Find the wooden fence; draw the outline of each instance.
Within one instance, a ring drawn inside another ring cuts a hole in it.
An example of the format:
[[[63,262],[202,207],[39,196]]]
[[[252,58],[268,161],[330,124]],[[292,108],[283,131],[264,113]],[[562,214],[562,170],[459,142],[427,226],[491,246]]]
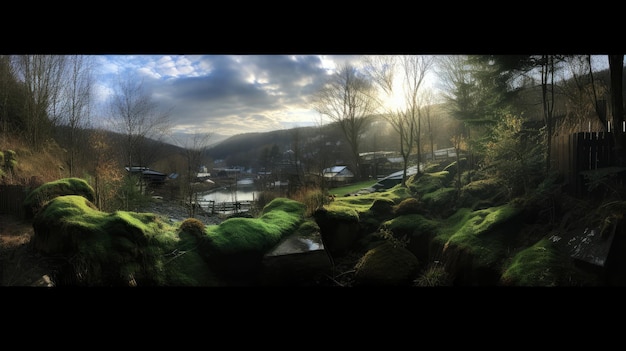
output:
[[[23,202],[28,194],[29,188],[24,186],[18,185],[0,185],[0,213],[9,214],[15,215],[20,218],[25,218],[25,210],[23,206]]]
[[[551,155],[552,167],[562,174],[565,180],[567,191],[575,195],[581,195],[586,193],[586,184],[581,172],[614,166],[614,156],[613,151],[614,143],[613,136],[608,132],[579,132],[569,135],[556,137],[552,142]]]
[[[249,211],[252,208],[254,201],[223,202],[216,203],[214,200],[208,200],[206,201],[200,201],[199,204],[202,208],[212,214],[216,214],[220,213],[225,214],[229,214]]]

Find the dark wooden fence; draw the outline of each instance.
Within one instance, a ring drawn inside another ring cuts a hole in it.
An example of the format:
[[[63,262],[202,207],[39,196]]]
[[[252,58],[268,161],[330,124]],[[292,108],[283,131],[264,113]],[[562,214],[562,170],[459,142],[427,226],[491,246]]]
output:
[[[21,218],[25,218],[25,210],[23,206],[24,200],[28,194],[29,188],[21,185],[0,185],[0,213],[11,214]]]
[[[552,160],[552,167],[562,174],[565,180],[567,191],[575,195],[581,195],[586,193],[586,187],[585,180],[581,172],[614,166],[614,156],[613,151],[614,143],[613,136],[608,132],[579,132],[566,136],[560,136],[555,138],[552,142],[551,158]]]
[[[253,201],[224,202],[217,203],[213,200],[209,200],[198,203],[203,209],[208,210],[212,214],[224,213],[223,214],[229,213],[229,214],[241,212],[246,212],[250,210],[253,205]]]

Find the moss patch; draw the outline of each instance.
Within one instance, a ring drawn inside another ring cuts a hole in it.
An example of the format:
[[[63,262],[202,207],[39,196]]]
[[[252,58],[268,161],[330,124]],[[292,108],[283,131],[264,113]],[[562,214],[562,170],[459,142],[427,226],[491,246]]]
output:
[[[474,211],[464,208],[458,211],[446,221],[450,226],[442,231],[438,239],[442,239],[447,237],[446,245],[455,245],[472,253],[479,261],[479,265],[490,265],[504,256],[505,243],[511,239],[502,236],[510,235],[508,231],[496,231],[495,229],[499,228],[516,216],[520,212],[517,208],[511,205],[510,204]]]
[[[264,253],[278,244],[283,237],[297,229],[303,220],[305,207],[302,203],[284,198],[276,198],[264,207],[262,215],[258,218],[232,218],[228,219],[217,226],[210,226],[206,228],[206,234],[209,241],[210,250],[213,254],[226,255],[246,251]]]
[[[577,268],[575,266],[571,258],[558,250],[551,240],[547,238],[543,238],[533,245],[521,251],[514,256],[506,266],[501,278],[502,284],[508,286],[535,286],[539,287],[595,285],[585,278],[585,274]]]
[[[79,195],[85,198],[91,202],[93,202],[95,198],[95,191],[86,181],[80,178],[64,178],[58,180],[46,183],[32,190],[27,196],[24,201],[24,206],[27,218],[32,218],[36,212],[40,210],[46,203],[58,196],[67,195]]]

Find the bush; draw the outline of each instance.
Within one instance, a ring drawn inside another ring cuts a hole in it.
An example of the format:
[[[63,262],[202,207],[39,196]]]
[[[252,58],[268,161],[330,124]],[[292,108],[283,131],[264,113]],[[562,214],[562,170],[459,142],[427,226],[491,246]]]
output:
[[[327,193],[326,195],[323,190],[319,188],[302,188],[293,196],[291,198],[296,201],[303,203],[306,207],[305,216],[311,216],[318,209],[322,207],[330,202],[330,197]]]
[[[199,238],[203,236],[205,234],[204,229],[205,231],[205,226],[203,222],[195,218],[187,218],[181,223],[180,228],[181,232],[185,232],[193,235]]]
[[[256,201],[258,209],[262,209],[274,199],[278,197],[279,196],[275,193],[270,191],[263,191],[258,194]]]

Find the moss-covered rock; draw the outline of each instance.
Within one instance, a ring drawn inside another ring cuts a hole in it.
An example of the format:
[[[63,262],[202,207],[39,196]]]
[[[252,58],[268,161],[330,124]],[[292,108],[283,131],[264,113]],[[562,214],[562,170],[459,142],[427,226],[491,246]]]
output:
[[[455,188],[443,187],[428,193],[423,196],[422,199],[424,206],[432,217],[437,218],[447,218],[455,212],[457,208],[456,203],[457,191]]]
[[[95,191],[84,179],[78,178],[65,178],[46,183],[32,190],[25,199],[23,204],[25,211],[26,218],[30,219],[48,202],[58,196],[69,195],[78,195],[83,197],[93,203],[95,199]]]
[[[500,283],[505,286],[524,286],[541,287],[564,286],[595,286],[599,282],[592,279],[582,270],[576,267],[572,258],[563,252],[558,250],[556,246],[549,238],[543,238],[534,244],[517,253],[507,264],[501,277]]]
[[[215,284],[208,266],[198,253],[196,239],[190,235],[186,237],[178,237],[176,226],[161,221],[155,214],[120,211],[109,213],[100,211],[87,199],[78,195],[55,196],[33,218],[34,235],[32,240],[34,249],[41,254],[56,259],[61,263],[56,271],[55,281],[57,286],[199,286]]]
[[[515,232],[510,230],[509,225],[515,225],[520,213],[518,208],[509,204],[476,211],[468,209],[461,209],[447,220],[450,227],[441,230],[435,241],[445,241],[441,254],[441,261],[445,263],[446,269],[455,278],[455,285],[497,285],[500,277],[502,264],[508,253],[510,243],[515,240]]]
[[[419,214],[407,214],[392,219],[383,223],[381,228],[392,233],[395,238],[406,242],[406,248],[418,258],[421,262],[427,262],[431,256],[430,249],[430,244],[432,240],[438,233],[438,223]]]
[[[200,249],[206,261],[210,263],[212,268],[226,280],[233,284],[246,285],[255,280],[259,272],[264,255],[278,244],[282,239],[299,229],[300,225],[304,220],[305,205],[297,201],[284,198],[275,198],[265,206],[260,217],[256,218],[230,218],[216,226],[210,226],[205,229],[206,234],[200,241]]]
[[[361,227],[358,214],[356,212],[336,211],[330,211],[323,208],[315,211],[313,216],[319,227],[323,243],[325,248],[332,257],[341,257],[351,250],[358,240],[361,232]]]
[[[393,206],[393,211],[396,216],[400,216],[410,214],[417,214],[424,211],[423,204],[416,198],[412,197],[403,200],[397,205]]]

